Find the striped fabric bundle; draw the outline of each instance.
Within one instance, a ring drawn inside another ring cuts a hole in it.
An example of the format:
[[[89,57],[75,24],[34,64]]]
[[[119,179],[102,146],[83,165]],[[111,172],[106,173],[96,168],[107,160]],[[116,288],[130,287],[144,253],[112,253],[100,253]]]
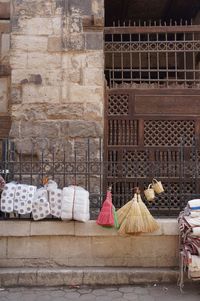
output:
[[[196,199],[188,202],[187,206],[184,211],[179,214],[178,222],[179,226],[179,231],[181,247],[181,251],[180,253],[181,257],[180,272],[179,283],[181,289],[183,286],[183,276],[184,270],[188,270],[188,278],[197,280],[200,280],[200,217],[199,213],[200,209],[200,199]]]

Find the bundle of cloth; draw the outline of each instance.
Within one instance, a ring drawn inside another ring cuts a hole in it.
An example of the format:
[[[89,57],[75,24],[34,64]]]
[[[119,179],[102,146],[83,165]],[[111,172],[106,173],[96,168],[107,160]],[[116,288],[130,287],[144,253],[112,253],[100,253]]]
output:
[[[186,269],[188,273],[188,278],[195,280],[200,280],[200,199],[189,200],[185,209],[180,214],[178,219],[180,238],[180,249],[181,247],[180,256],[181,261],[180,268],[180,279],[179,284],[181,288],[183,285],[183,273]]]

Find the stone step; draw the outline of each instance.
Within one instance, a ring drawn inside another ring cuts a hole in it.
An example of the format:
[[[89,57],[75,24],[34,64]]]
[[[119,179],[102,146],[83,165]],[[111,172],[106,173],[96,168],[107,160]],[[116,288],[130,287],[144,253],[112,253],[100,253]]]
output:
[[[156,283],[176,283],[178,276],[178,270],[166,268],[125,268],[117,267],[113,268],[103,267],[94,267],[90,268],[85,267],[81,268],[0,268],[0,283],[1,287],[24,286],[60,286],[93,285],[120,285]]]

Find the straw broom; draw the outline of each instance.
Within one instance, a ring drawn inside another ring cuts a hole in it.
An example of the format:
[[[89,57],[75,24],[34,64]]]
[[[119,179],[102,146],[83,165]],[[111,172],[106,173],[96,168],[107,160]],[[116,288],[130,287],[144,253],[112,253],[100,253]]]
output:
[[[139,205],[137,201],[137,196],[135,193],[134,198],[128,203],[131,203],[131,206],[126,206],[130,209],[129,210],[126,208],[127,212],[128,211],[122,223],[118,232],[118,233],[122,235],[129,234],[136,234],[140,233],[144,231],[144,225],[140,209]]]
[[[148,233],[153,232],[159,229],[159,225],[155,219],[153,217],[144,203],[141,198],[139,188],[137,191],[137,195],[138,205],[140,209],[142,215],[144,226],[144,230],[141,232],[145,232]]]
[[[117,213],[118,221],[119,225],[121,225],[126,217],[127,217],[127,215],[132,205],[132,200],[128,202],[122,207],[118,210],[117,209]]]

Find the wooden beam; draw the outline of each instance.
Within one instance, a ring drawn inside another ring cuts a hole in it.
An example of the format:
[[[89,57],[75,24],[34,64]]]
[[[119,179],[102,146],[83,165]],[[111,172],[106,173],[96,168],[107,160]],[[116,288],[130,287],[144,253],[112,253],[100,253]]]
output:
[[[1,2],[0,0],[0,19],[9,19],[10,17],[10,2]]]

